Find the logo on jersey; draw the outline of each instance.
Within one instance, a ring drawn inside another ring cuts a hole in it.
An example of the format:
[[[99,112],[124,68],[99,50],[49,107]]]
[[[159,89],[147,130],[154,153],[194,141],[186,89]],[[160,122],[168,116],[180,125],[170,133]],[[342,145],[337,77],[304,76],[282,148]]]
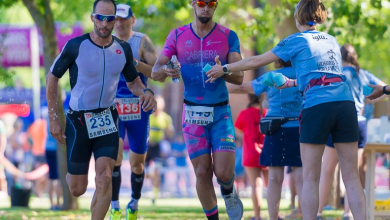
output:
[[[288,41],[290,41],[288,39],[284,39],[278,43],[277,46],[281,46],[279,47],[285,46]]]
[[[85,113],[85,117],[88,119],[92,117],[92,114],[90,113]]]
[[[221,41],[210,42],[212,41],[210,40],[206,42],[206,46],[210,46],[212,44],[221,43]]]
[[[117,54],[121,54],[123,52],[121,50],[117,49],[116,52]]]
[[[325,61],[317,62],[318,70],[323,71],[337,71],[338,69],[338,63],[336,57],[337,57],[336,52],[335,53],[332,49],[328,51],[327,50],[327,55],[328,55],[330,60]]]
[[[312,38],[317,41],[327,39],[324,35],[312,35]]]
[[[185,44],[186,46],[184,47],[189,47],[193,46],[193,44],[192,40],[187,40]]]

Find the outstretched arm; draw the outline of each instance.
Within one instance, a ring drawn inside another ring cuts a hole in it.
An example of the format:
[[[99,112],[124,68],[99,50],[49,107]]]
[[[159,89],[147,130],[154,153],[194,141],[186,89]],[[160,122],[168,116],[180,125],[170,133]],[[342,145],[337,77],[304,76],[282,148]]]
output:
[[[279,59],[280,58],[273,53],[274,52],[269,51],[263,54],[246,58],[240,61],[229,64],[228,67],[229,71],[233,72],[232,76],[233,75],[236,74],[240,71],[251,70],[264,66],[275,61]],[[211,70],[206,73],[209,78],[213,78],[210,82],[216,81],[215,80],[215,79],[223,76],[224,75],[223,68],[221,65],[216,64]]]
[[[236,85],[241,85],[243,82],[244,72],[240,71],[236,71],[238,72],[234,72],[230,75],[225,75],[224,78],[225,81]],[[237,62],[241,60],[242,60],[242,58],[240,54],[236,52],[233,52],[228,54],[228,63],[232,63]],[[231,71],[230,69],[229,71]],[[220,62],[219,63],[220,65]]]
[[[254,94],[254,91],[251,82],[245,82],[240,85],[228,84],[227,83],[227,88],[229,93],[246,94]]]

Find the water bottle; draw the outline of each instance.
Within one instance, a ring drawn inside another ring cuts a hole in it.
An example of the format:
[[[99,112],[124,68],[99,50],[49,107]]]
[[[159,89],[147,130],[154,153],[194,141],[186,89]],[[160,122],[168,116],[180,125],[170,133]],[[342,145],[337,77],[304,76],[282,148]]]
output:
[[[174,69],[178,67],[178,64],[179,62],[176,55],[173,55],[171,59],[167,64],[167,65],[170,69]],[[172,78],[172,82],[175,83],[176,83],[180,82],[180,77],[178,78]],[[180,70],[179,69],[179,74],[181,74]]]

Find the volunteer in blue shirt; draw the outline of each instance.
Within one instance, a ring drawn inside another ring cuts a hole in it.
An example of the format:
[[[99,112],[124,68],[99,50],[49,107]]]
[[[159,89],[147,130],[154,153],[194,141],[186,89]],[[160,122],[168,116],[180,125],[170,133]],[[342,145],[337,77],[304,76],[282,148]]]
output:
[[[349,87],[345,82],[345,77],[342,71],[342,64],[339,44],[333,36],[316,30],[317,24],[323,23],[327,17],[326,8],[320,0],[301,0],[295,11],[296,26],[300,32],[289,36],[271,50],[261,55],[250,57],[238,62],[228,64],[227,68],[232,72],[255,69],[280,59],[286,61],[290,60],[297,75],[297,80],[286,79],[286,83],[278,88],[282,89],[292,87],[297,84],[304,97],[303,106],[301,116],[300,146],[303,165],[303,193],[301,203],[304,220],[312,220],[316,218],[318,207],[319,182],[322,156],[328,137],[331,134],[335,144],[347,192],[351,202],[350,206],[355,220],[364,220],[366,215],[365,196],[359,178],[357,163],[357,142],[359,138],[358,121],[354,101]],[[223,77],[223,66],[215,65],[206,75],[210,78],[205,82],[213,82],[216,78]]]
[[[359,130],[358,153],[358,160],[359,170],[361,174],[364,172],[363,154],[367,136],[367,120],[363,115],[363,111],[365,103],[365,97],[363,94],[363,86],[367,84],[378,85],[382,87],[385,85],[382,81],[366,70],[362,69],[358,61],[358,57],[355,49],[351,44],[346,44],[341,47],[341,49],[343,72],[346,78],[346,83],[350,86],[355,103],[358,121]],[[317,219],[322,219],[322,212],[327,200],[333,178],[333,176],[338,160],[335,148],[331,136],[330,136],[327,142],[323,157],[324,163],[321,168],[319,209],[317,215]],[[349,205],[349,200],[346,195],[345,200],[345,207],[343,219],[350,219],[352,215]],[[364,183],[364,175],[362,175],[361,180],[362,186]]]
[[[276,88],[268,86],[262,81],[270,74],[280,73],[291,79],[296,79],[295,69],[291,67],[291,62],[285,62],[279,58],[274,64],[276,70],[267,73],[249,82],[245,82],[241,85],[228,84],[228,89],[229,93],[247,93],[259,95],[266,92],[269,101],[268,108],[265,119],[269,119],[276,123],[275,120],[290,119],[280,126],[275,132],[269,133],[262,131],[265,135],[264,145],[260,157],[260,165],[269,167],[267,203],[276,205],[268,206],[268,210],[270,219],[278,219],[279,209],[283,179],[284,179],[284,167],[289,166],[293,167],[293,176],[297,186],[298,193],[298,197],[301,198],[302,180],[302,165],[300,153],[299,134],[299,124],[298,119],[302,106],[302,96],[296,87],[289,88],[282,91]],[[301,217],[299,207],[287,218],[297,218]]]

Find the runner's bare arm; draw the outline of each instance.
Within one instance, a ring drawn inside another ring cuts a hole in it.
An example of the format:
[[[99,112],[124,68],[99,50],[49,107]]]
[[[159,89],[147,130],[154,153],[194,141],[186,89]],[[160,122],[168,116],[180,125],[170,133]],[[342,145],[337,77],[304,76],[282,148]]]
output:
[[[155,111],[156,109],[157,104],[154,98],[154,94],[152,92],[148,91],[143,92],[146,88],[139,77],[136,78],[136,79],[131,82],[127,82],[127,86],[128,88],[134,95],[139,96],[139,101],[142,106],[142,109],[146,112],[151,110]]]
[[[157,59],[157,55],[153,43],[150,38],[146,35],[142,38],[140,45],[141,44],[140,49],[139,47],[140,52],[140,56],[142,60],[146,61],[146,63],[139,61],[137,67],[136,66],[137,71],[143,74],[149,78],[152,78],[151,73],[152,75],[152,69]]]
[[[227,88],[229,93],[246,94],[255,94],[252,86],[251,82],[245,82],[240,85],[228,84],[227,83]]]
[[[230,75],[225,75],[223,78],[225,81],[236,85],[241,85],[243,82],[244,72],[242,71],[237,71],[235,72],[234,72]],[[240,54],[236,52],[232,52],[228,54],[228,63],[233,63],[242,60],[242,58]]]
[[[59,119],[57,105],[58,84],[59,78],[55,77],[50,70],[47,74],[46,79],[46,92],[49,115],[50,127],[50,132],[53,137],[54,138],[62,144],[65,144],[65,137],[63,129],[61,123]]]
[[[260,55],[248,57],[242,60],[237,62],[231,63],[228,66],[230,71],[234,73],[231,75],[233,75],[238,71],[253,70],[271,63],[279,59],[279,57],[275,55],[272,51],[269,51],[265,53]],[[213,68],[206,73],[209,78],[210,82],[213,82],[217,78],[224,76],[223,67],[220,65],[214,65]]]
[[[168,63],[170,59],[166,56],[162,54],[160,54],[156,62],[153,67],[152,74],[152,78],[155,82],[156,81],[164,82],[167,77],[177,78],[181,76],[177,73],[177,69],[171,69],[167,68],[166,64]]]

